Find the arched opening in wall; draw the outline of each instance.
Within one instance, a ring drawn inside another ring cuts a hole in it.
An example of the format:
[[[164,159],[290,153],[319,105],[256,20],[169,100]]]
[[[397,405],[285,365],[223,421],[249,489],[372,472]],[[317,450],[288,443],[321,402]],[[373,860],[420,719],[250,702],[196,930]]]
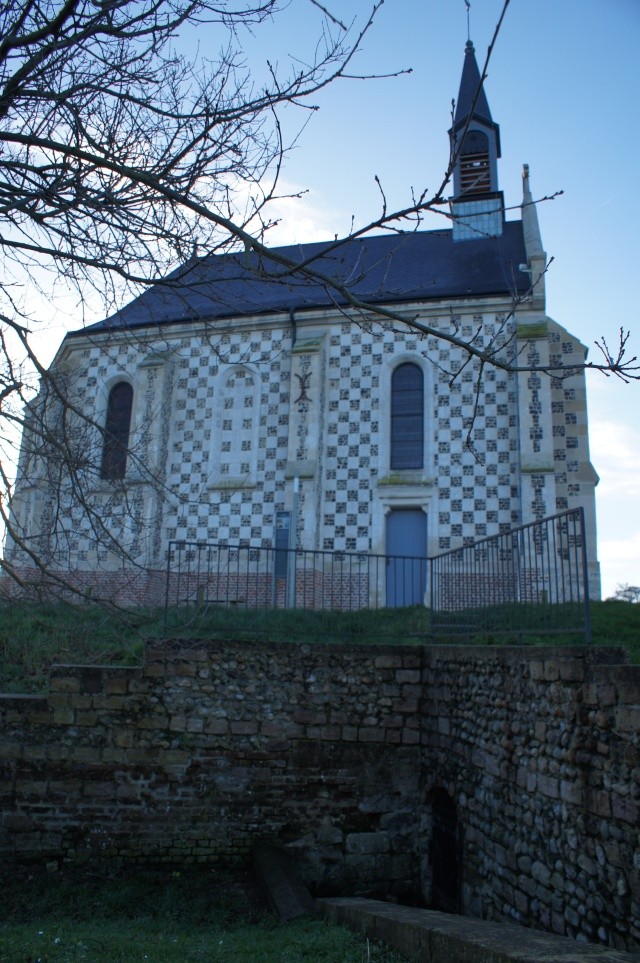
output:
[[[438,787],[431,793],[431,810],[432,818],[429,851],[431,867],[431,897],[430,904],[432,908],[454,913],[460,911],[461,868],[461,857],[460,834],[455,800],[442,788]]]

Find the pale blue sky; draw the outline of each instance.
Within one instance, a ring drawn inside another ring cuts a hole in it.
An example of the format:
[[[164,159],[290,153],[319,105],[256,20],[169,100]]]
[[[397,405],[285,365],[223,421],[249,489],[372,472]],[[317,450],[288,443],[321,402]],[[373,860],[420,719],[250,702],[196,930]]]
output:
[[[635,295],[640,218],[639,163],[640,74],[638,67],[640,0],[511,0],[489,71],[486,92],[494,120],[500,124],[502,153],[498,174],[507,205],[520,204],[522,163],[529,163],[535,198],[563,190],[563,197],[540,205],[539,214],[545,251],[555,259],[547,278],[548,313],[589,346],[591,359],[597,357],[594,340],[604,335],[615,344],[620,325],[632,329],[632,353],[640,354],[640,324]],[[411,66],[413,73],[396,79],[342,82],[313,99],[319,105],[287,159],[283,173],[284,188],[309,190],[302,201],[277,204],[281,224],[271,237],[272,243],[321,239],[348,232],[353,215],[356,226],[376,218],[379,210],[378,174],[391,206],[405,207],[412,191],[438,187],[447,163],[451,100],[457,95],[467,33],[465,0],[385,0],[351,72],[388,72]],[[605,598],[620,581],[640,584],[640,383],[626,385],[593,373],[588,379],[592,461],[601,478],[598,494],[599,551]],[[247,60],[258,81],[267,59],[283,64],[288,54],[304,59],[311,56],[322,18],[310,0],[294,0],[273,26],[259,29],[247,47]],[[471,36],[481,65],[502,6],[502,0],[471,0]],[[345,22],[361,23],[371,8],[370,0],[323,0]],[[81,322],[62,309],[52,320],[46,352],[52,356],[65,328],[77,328]],[[301,113],[285,119],[285,132],[291,134],[301,123]],[[209,37],[205,27],[196,32],[203,53],[208,53]],[[423,225],[428,229],[444,223],[436,219]],[[211,35],[211,56],[217,51],[217,40]]]
[[[546,252],[555,259],[547,277],[548,313],[588,345],[592,360],[599,356],[593,342],[603,334],[614,344],[620,325],[632,328],[632,353],[640,354],[640,325],[635,296],[640,219],[639,158],[640,77],[637,48],[640,31],[639,0],[511,0],[490,67],[486,90],[494,121],[500,124],[502,151],[499,175],[507,206],[521,202],[521,164],[529,163],[534,197],[565,191],[561,198],[540,205],[539,216]],[[437,187],[446,166],[452,97],[457,95],[467,33],[465,0],[386,0],[354,69],[360,73],[413,67],[411,75],[388,80],[343,82],[315,99],[322,109],[313,115],[285,166],[284,182],[310,191],[302,203],[281,205],[283,221],[272,240],[282,242],[327,237],[347,231],[353,214],[357,225],[376,217],[380,200],[373,176],[379,175],[391,206],[403,207],[412,188]],[[592,461],[602,480],[598,488],[599,549],[605,598],[619,582],[640,583],[640,383],[626,385],[594,373],[588,376]],[[250,56],[281,58],[287,53],[303,55],[315,32],[311,4],[297,0],[270,34],[258,33]],[[481,65],[502,6],[501,0],[472,0],[471,36]],[[328,6],[345,21],[365,15],[370,6],[367,0],[328,0]]]

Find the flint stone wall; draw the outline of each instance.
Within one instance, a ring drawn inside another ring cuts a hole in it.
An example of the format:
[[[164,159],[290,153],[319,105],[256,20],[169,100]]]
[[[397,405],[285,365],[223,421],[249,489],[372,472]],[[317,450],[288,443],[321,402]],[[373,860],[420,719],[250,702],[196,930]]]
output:
[[[138,862],[183,862],[245,859],[258,839],[277,840],[300,854],[307,878],[318,892],[367,891],[405,895],[418,892],[417,837],[420,758],[419,706],[422,653],[416,647],[387,654],[377,648],[223,643],[186,649],[169,646],[148,649],[143,669],[54,667],[48,697],[0,696],[0,750],[3,815],[0,831],[0,856],[52,858],[112,858]]]
[[[149,648],[142,669],[55,667],[47,697],[0,696],[0,857],[183,863],[245,859],[258,839],[279,842],[298,855],[298,864],[315,893],[431,898],[433,881],[431,801],[435,790],[447,790],[457,808],[460,852],[460,908],[469,915],[513,921],[630,950],[640,946],[640,667],[621,666],[622,650],[448,647],[400,648],[226,643],[183,648],[171,645]]]
[[[430,836],[430,789],[444,786],[456,801],[463,859],[460,901],[464,912],[487,919],[522,922],[551,932],[625,948],[640,948],[640,667],[612,663],[625,657],[617,649],[432,648],[424,673],[423,752],[424,799],[422,835]],[[423,888],[428,895],[433,869],[425,859],[422,870]]]

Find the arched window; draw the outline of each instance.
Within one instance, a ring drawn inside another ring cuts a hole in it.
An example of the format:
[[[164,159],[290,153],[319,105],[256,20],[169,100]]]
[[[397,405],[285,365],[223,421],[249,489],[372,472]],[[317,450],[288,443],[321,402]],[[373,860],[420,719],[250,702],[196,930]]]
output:
[[[423,372],[417,364],[403,363],[397,367],[393,373],[391,383],[391,445],[390,468],[395,469],[409,469],[422,468],[424,463],[424,399]]]
[[[101,477],[110,480],[121,479],[125,476],[133,400],[133,388],[126,382],[119,382],[111,389],[108,399],[104,439],[102,456]]]

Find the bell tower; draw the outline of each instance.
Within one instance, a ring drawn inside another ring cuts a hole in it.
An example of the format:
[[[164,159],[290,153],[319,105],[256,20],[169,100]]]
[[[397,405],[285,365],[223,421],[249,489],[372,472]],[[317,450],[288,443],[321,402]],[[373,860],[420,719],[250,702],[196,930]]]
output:
[[[462,75],[453,126],[449,132],[453,162],[453,184],[454,192],[451,202],[454,242],[502,235],[504,220],[504,204],[502,192],[498,188],[497,161],[500,156],[500,144],[499,127],[492,119],[477,63],[473,43],[467,40]]]

